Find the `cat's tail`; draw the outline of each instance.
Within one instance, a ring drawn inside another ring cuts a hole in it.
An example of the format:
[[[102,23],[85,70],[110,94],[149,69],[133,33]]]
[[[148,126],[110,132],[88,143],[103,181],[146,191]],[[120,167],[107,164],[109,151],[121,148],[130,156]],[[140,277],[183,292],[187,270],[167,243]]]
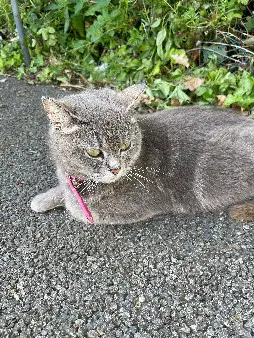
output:
[[[254,221],[254,201],[252,201],[247,203],[239,205],[236,205],[229,208],[229,213],[232,219],[242,221]]]

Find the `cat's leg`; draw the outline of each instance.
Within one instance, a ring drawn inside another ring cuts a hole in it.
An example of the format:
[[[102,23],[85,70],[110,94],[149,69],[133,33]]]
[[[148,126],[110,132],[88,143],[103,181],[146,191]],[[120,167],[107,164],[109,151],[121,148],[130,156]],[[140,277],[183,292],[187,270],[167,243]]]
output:
[[[88,223],[88,221],[83,212],[75,197],[74,198],[73,194],[68,191],[65,195],[65,207],[74,218],[85,223]]]
[[[63,189],[59,186],[47,190],[49,191],[46,192],[41,194],[39,194],[32,199],[31,204],[31,209],[36,212],[45,212],[52,209],[60,206],[64,206],[64,196]]]
[[[233,206],[229,208],[229,213],[232,219],[238,220],[241,221],[254,221],[254,201],[252,201],[244,204],[238,205]]]

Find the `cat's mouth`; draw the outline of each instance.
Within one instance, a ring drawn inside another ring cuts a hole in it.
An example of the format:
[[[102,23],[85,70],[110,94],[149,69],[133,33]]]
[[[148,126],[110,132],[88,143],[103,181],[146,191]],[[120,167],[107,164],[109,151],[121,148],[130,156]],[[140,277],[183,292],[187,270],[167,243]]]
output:
[[[74,176],[70,176],[72,183],[76,190],[77,189],[81,187],[81,186],[85,181],[85,179],[83,178],[78,177]]]
[[[117,181],[123,176],[124,172],[123,170],[117,170],[116,172],[108,171],[107,172],[103,174],[99,173],[93,174],[92,179],[97,183],[107,183],[105,184],[113,183]]]

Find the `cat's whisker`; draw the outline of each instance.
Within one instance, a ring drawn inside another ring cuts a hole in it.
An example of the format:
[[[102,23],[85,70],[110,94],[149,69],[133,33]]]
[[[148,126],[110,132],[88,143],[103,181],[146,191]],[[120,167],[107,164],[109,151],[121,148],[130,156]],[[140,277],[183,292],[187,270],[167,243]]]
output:
[[[61,203],[64,202],[68,195],[68,191],[66,191],[63,196],[63,197],[60,201]],[[74,195],[71,197],[72,201],[76,200],[75,199],[75,196]]]
[[[87,189],[89,191],[91,190],[89,189],[91,184],[90,181],[86,181],[86,182],[82,188],[80,192],[81,193],[82,193]]]
[[[131,177],[132,178],[139,182],[140,185],[144,188],[146,188],[144,184],[134,175],[133,174],[132,172],[129,172],[128,176],[129,174]],[[129,176],[128,177],[129,179]]]
[[[132,176],[130,172],[127,176],[126,174],[126,178],[130,181],[132,181],[135,188],[138,189],[139,189],[139,186],[136,185],[134,179],[133,181]]]
[[[88,180],[88,181],[85,182],[85,185],[83,181],[81,185],[83,184],[84,185],[81,191],[79,191],[79,195],[83,195],[82,194],[86,189],[89,193],[90,194],[94,194],[95,187],[97,186],[97,183],[93,182]],[[75,202],[76,199],[74,194],[71,198],[72,202]]]
[[[94,193],[95,188],[97,187],[98,183],[97,183],[93,181],[87,181],[87,182],[80,192],[81,193],[82,193],[86,190],[90,193]]]
[[[66,191],[63,195],[62,199],[60,201],[61,203],[65,201],[65,200],[68,195],[68,191]]]
[[[142,187],[146,188],[144,184],[136,177],[134,176],[135,179],[139,182]]]
[[[143,179],[148,182],[153,183],[153,181],[142,175],[135,172],[131,173],[135,176],[137,176]]]
[[[92,184],[91,181],[85,181],[87,182],[82,182],[78,184],[75,188],[78,189],[83,185],[84,185],[81,191],[80,190],[80,194],[87,189],[90,192],[88,193],[92,193],[94,192],[93,189],[90,189],[91,186],[93,186],[93,182]],[[66,198],[69,192],[68,191],[64,193],[63,197],[60,201],[62,204]],[[72,195],[71,199],[73,203],[75,200],[75,195]],[[96,183],[95,186],[97,185]]]
[[[126,178],[130,181],[132,181],[131,177],[129,177],[129,174],[126,174]]]

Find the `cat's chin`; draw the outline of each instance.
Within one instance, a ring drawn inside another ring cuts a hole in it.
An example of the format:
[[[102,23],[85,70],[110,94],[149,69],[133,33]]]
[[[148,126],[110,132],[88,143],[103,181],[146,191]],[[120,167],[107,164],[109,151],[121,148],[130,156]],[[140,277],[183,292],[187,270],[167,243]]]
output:
[[[101,183],[108,184],[113,183],[119,180],[123,175],[121,172],[120,173],[116,175],[109,173],[108,174],[103,176],[99,175],[94,175],[91,179],[97,183]]]
[[[111,178],[105,178],[95,179],[93,180],[97,183],[101,183],[108,184],[113,183],[119,180],[120,177],[115,177]]]

